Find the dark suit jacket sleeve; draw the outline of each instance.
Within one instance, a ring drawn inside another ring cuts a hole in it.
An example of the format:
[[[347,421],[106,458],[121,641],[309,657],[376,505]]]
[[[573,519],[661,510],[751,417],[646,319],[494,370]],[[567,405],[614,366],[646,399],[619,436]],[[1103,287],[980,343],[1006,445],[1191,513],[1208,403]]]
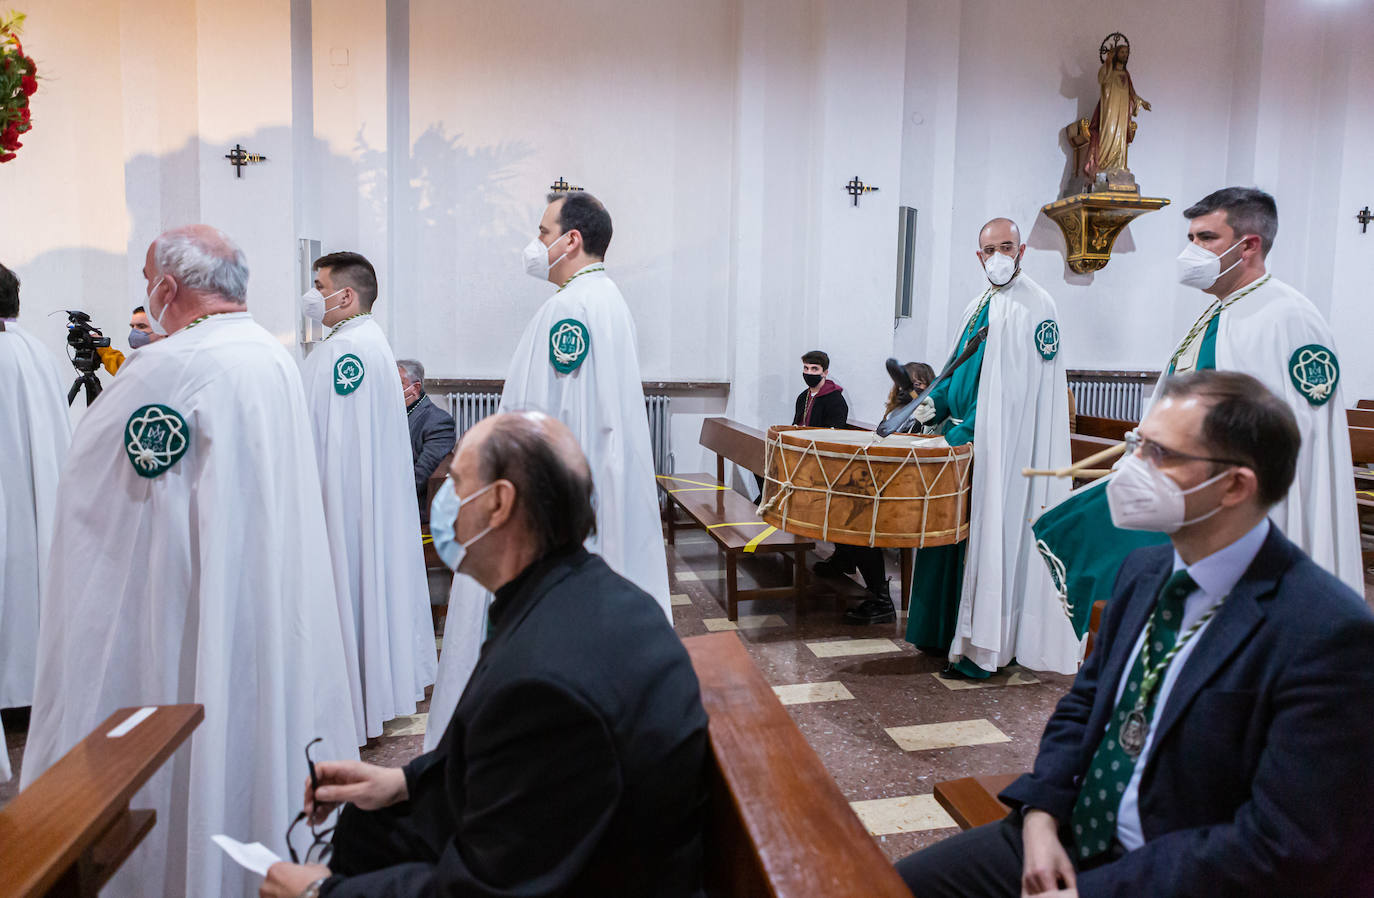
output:
[[[456,440],[456,426],[453,418],[435,407],[439,414],[434,414],[424,428],[421,449],[414,462],[414,470],[417,492],[423,495],[429,478],[439,463],[454,447]]]
[[[1101,674],[1129,598],[1130,588],[1141,566],[1139,558],[1133,555],[1122,565],[1092,652],[1079,671],[1069,691],[1060,701],[1046,725],[1032,772],[1019,778],[998,797],[1014,808],[1028,806],[1049,812],[1062,824],[1069,821],[1078,793],[1077,775],[1088,765],[1084,753],[1095,750],[1095,744],[1085,746],[1085,731],[1097,694]]]
[[[539,896],[560,894],[579,873],[602,836],[620,800],[623,786],[611,735],[601,717],[586,702],[558,684],[538,679],[511,683],[488,697],[469,722],[462,781],[453,787],[465,810],[453,839],[444,847],[437,865],[409,863],[354,877],[332,877],[329,898],[399,898],[403,896]]]
[[[1230,696],[1240,713],[1248,712],[1244,702],[1269,702],[1273,715],[1249,798],[1227,824],[1176,830],[1153,839],[1116,862],[1079,875],[1077,883],[1081,897],[1204,894],[1221,898],[1261,895],[1362,894],[1368,885],[1343,881],[1354,870],[1368,870],[1368,860],[1351,865],[1349,857],[1367,857],[1372,847],[1367,813],[1374,798],[1368,767],[1369,746],[1374,735],[1374,675],[1369,666],[1370,647],[1374,642],[1374,622],[1348,615],[1287,639],[1285,657],[1275,660],[1273,684],[1256,684],[1256,692]],[[1171,801],[1188,801],[1188,795],[1168,796]]]

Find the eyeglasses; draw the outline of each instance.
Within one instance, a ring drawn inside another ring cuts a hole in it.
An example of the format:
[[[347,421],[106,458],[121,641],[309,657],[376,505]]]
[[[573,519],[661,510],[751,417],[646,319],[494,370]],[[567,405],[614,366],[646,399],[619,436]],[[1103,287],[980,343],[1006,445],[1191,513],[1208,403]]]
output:
[[[1125,433],[1126,454],[1139,452],[1142,458],[1157,468],[1161,468],[1185,461],[1202,461],[1219,464],[1248,467],[1248,463],[1237,460],[1187,454],[1170,449],[1142,435],[1136,429]]]
[[[286,832],[286,842],[292,862],[296,864],[307,863],[327,864],[332,852],[332,843],[330,839],[334,830],[333,826],[323,829],[317,829],[313,824],[307,823],[312,836],[312,843],[306,851],[303,862],[291,842],[292,832],[296,826],[309,816],[304,809],[294,819]],[[310,755],[311,748],[317,743],[322,741],[322,737],[317,737],[307,744],[305,752],[312,788],[312,795],[317,795],[319,787],[315,764]]]

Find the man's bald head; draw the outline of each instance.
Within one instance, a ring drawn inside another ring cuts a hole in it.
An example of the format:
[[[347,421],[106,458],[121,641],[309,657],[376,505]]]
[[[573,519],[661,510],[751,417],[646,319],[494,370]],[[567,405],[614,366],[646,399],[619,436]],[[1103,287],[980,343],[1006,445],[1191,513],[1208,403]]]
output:
[[[1019,246],[1021,242],[1019,228],[1013,220],[1003,217],[997,217],[987,222],[981,229],[979,235],[979,247],[986,253],[1000,249],[1003,244],[1009,243],[1015,246]],[[993,250],[987,249],[991,245]]]
[[[478,477],[483,485],[504,479],[514,486],[517,506],[538,547],[538,557],[578,547],[594,529],[595,517],[591,502],[593,486],[589,465],[574,435],[563,423],[541,412],[500,413],[483,420],[464,436],[463,443],[477,454]]]
[[[243,252],[221,231],[208,225],[196,224],[169,230],[154,240],[148,250],[145,272],[151,283],[160,277],[172,278],[179,289],[209,299],[218,299],[241,305],[245,304],[249,270]]]

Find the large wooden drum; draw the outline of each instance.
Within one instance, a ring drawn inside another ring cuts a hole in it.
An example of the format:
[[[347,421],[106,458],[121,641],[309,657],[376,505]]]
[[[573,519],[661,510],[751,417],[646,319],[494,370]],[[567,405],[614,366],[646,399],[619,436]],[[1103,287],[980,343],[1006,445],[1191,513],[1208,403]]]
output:
[[[943,438],[897,433],[883,439],[868,431],[776,426],[769,428],[765,448],[765,483],[759,511],[764,521],[788,533],[839,543],[883,547],[918,547],[948,545],[967,539],[973,451],[972,443],[950,448]]]

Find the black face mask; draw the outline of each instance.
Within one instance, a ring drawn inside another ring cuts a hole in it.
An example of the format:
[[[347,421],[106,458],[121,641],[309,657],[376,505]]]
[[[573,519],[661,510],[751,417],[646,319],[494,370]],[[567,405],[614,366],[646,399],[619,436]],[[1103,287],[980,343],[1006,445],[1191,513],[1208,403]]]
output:
[[[822,374],[803,373],[803,379],[809,388],[814,388],[821,383],[823,376]]]

